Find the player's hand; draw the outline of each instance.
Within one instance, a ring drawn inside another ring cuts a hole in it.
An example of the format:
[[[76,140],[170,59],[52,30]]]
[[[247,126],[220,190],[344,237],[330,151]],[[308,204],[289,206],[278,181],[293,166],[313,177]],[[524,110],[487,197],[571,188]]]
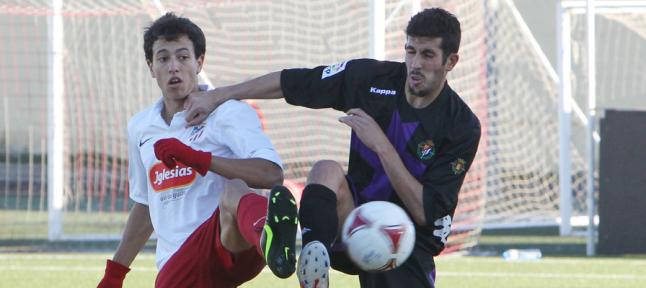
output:
[[[229,99],[224,88],[215,88],[217,89],[206,91],[197,91],[190,93],[184,103],[184,108],[186,111],[186,116],[187,126],[193,126],[202,123],[208,116],[208,115],[220,105]]]
[[[203,151],[199,151],[194,149],[174,138],[165,138],[157,141],[154,145],[155,156],[169,168],[174,168],[177,160],[178,161],[193,168],[203,176],[208,172],[211,161],[211,153]]]
[[[126,275],[130,270],[129,268],[119,263],[109,260],[107,260],[104,276],[100,282],[97,287],[100,288],[121,288]]]
[[[362,109],[356,108],[346,111],[347,116],[340,117],[339,121],[351,127],[359,139],[370,149],[376,153],[379,153],[392,146],[392,145],[380,127],[371,116],[364,112]]]

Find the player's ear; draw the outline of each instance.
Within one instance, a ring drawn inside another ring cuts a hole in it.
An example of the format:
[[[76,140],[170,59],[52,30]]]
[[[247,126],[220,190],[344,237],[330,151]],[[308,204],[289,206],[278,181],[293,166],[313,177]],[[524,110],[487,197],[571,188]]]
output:
[[[155,78],[155,74],[153,73],[152,62],[153,61],[147,60],[146,59],[147,65],[148,67],[152,78]]]
[[[197,73],[198,75],[201,71],[203,66],[204,60],[205,55],[203,54],[197,58],[197,62],[198,66],[197,69]]]
[[[447,57],[446,70],[447,72],[452,70],[458,62],[459,60],[459,55],[456,53],[452,53]]]

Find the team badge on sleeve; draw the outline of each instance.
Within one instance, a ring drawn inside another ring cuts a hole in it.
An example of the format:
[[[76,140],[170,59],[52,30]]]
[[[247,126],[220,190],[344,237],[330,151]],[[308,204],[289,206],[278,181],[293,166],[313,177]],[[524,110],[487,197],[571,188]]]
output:
[[[326,78],[334,75],[342,71],[346,68],[346,65],[347,61],[344,61],[339,63],[331,65],[323,69],[321,79],[325,79]]]
[[[459,158],[452,162],[451,163],[451,168],[452,172],[456,175],[460,174],[464,172],[466,168],[466,162],[464,159],[460,158]]]
[[[432,140],[429,139],[418,144],[417,151],[417,156],[418,156],[420,160],[426,160],[432,157],[435,153],[435,146]]]

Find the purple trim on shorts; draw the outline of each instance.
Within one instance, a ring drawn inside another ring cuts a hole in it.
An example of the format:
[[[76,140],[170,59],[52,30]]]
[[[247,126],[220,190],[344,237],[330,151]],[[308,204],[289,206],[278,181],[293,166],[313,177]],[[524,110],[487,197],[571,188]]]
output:
[[[431,287],[435,287],[436,276],[436,272],[435,268],[428,274],[429,282],[431,285]]]
[[[341,241],[335,241],[335,242],[331,244],[330,249],[333,252],[344,252],[347,250],[347,246]]]

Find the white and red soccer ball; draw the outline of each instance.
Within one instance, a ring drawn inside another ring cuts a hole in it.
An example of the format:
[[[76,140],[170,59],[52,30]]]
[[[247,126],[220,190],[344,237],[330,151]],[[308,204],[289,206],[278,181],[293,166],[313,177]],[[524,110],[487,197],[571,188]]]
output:
[[[364,204],[354,209],[345,221],[342,232],[342,239],[347,248],[347,253],[350,259],[361,269],[365,271],[386,271],[397,267],[406,261],[414,248],[415,238],[415,230],[412,222],[403,209],[393,203],[382,201],[372,201]]]

